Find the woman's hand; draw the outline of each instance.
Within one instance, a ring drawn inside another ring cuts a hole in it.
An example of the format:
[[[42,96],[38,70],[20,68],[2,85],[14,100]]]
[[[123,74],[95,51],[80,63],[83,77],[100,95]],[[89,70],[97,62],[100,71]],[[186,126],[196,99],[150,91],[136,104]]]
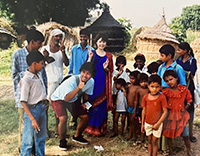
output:
[[[109,61],[107,58],[106,62],[103,63],[103,68],[106,69],[108,67]]]

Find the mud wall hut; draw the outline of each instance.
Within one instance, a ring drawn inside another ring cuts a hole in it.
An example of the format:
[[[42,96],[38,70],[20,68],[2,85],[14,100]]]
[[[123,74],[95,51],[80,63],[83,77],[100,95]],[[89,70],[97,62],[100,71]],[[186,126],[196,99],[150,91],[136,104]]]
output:
[[[94,48],[95,42],[95,38],[97,34],[102,33],[107,35],[108,37],[108,39],[106,51],[113,52],[118,52],[122,51],[125,47],[124,43],[125,31],[124,33],[125,28],[116,20],[113,17],[108,9],[105,9],[101,16],[89,26],[86,28],[91,32],[91,36],[90,41],[91,44]]]
[[[191,45],[190,43],[192,50],[193,48],[194,55],[197,60],[198,64],[200,64],[200,38],[199,38],[195,39],[195,40],[191,42]]]
[[[145,30],[139,29],[140,33],[133,38],[133,45],[135,46],[136,52],[137,53],[141,53],[145,55],[149,60],[151,59],[156,60],[160,58],[159,51],[160,47],[164,45],[165,44],[169,44],[173,45],[177,50],[177,44],[178,46],[179,42],[173,34],[169,27],[168,26],[165,19],[165,18],[164,14],[161,19],[156,25],[151,28],[143,29]]]

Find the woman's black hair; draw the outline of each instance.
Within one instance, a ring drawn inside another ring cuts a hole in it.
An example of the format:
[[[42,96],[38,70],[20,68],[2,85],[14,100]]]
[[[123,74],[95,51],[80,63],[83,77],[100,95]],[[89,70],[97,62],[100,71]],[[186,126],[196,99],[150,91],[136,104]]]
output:
[[[108,39],[108,38],[106,34],[99,33],[101,34],[97,34],[94,40],[95,40],[95,44],[101,37],[103,39],[101,40],[107,43]]]
[[[187,50],[187,52],[190,56],[194,57],[194,54],[192,49],[188,43],[187,42],[183,42],[179,44],[178,47],[183,50]]]

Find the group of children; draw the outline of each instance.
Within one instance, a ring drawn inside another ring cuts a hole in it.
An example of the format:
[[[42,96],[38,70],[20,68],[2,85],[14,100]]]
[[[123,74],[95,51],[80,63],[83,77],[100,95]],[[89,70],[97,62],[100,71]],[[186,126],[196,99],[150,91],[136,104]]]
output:
[[[159,146],[158,139],[162,137],[167,137],[168,153],[165,154],[173,155],[172,146],[172,139],[179,136],[183,137],[187,150],[187,155],[192,155],[188,130],[187,125],[190,116],[187,110],[192,102],[192,96],[186,85],[185,73],[182,67],[173,60],[176,51],[172,45],[166,44],[159,49],[161,60],[150,63],[148,67],[145,66],[145,58],[143,54],[136,55],[135,59],[134,70],[124,69],[126,62],[126,58],[123,56],[118,56],[116,60],[116,69],[113,73],[113,79],[114,83],[113,88],[113,99],[115,108],[113,112],[114,134],[110,137],[114,137],[118,135],[118,124],[119,116],[122,115],[121,122],[120,134],[124,135],[125,122],[126,118],[128,119],[127,128],[129,132],[127,140],[133,141],[134,145],[145,142],[145,134],[148,139],[148,151],[149,155],[157,155],[158,147]],[[139,132],[140,137],[137,136]]]
[[[168,44],[161,47],[159,51],[161,58],[161,62],[159,61],[151,63],[147,68],[145,65],[145,57],[141,54],[136,55],[135,59],[134,70],[124,69],[126,64],[126,58],[122,56],[117,57],[116,62],[117,69],[113,73],[113,79],[114,83],[113,88],[113,98],[114,104],[113,119],[114,133],[112,137],[118,136],[118,121],[121,114],[122,116],[120,134],[124,134],[126,116],[128,119],[127,125],[129,132],[127,140],[132,140],[136,143],[143,143],[145,140],[145,134],[148,138],[148,149],[149,155],[157,155],[158,147],[158,140],[161,136],[166,137],[168,142],[169,154],[172,155],[172,139],[178,136],[182,136],[185,142],[187,149],[187,155],[192,155],[190,147],[190,143],[188,131],[186,124],[190,118],[190,114],[186,111],[191,104],[192,100],[192,96],[186,85],[185,73],[181,66],[176,63],[173,59],[176,50],[170,45]],[[33,136],[35,139],[35,146],[37,149],[36,155],[44,155],[45,142],[46,136],[46,129],[45,100],[46,92],[44,84],[39,74],[38,74],[43,67],[45,59],[41,53],[37,51],[33,53],[29,53],[26,59],[29,69],[25,74],[19,85],[21,89],[21,96],[20,100],[26,113],[24,120],[24,133],[28,133],[32,135],[23,135],[22,142],[22,147],[21,155],[28,155],[30,154],[33,142]],[[140,140],[137,140],[137,133],[140,132]]]

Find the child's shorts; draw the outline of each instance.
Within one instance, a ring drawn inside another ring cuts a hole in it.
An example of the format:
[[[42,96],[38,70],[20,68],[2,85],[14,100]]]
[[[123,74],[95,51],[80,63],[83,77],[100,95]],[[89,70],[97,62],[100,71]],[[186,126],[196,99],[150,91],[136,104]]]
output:
[[[154,126],[145,122],[145,126],[144,124],[145,128],[146,136],[152,135],[153,133],[153,136],[157,137],[155,138],[160,138],[161,136],[162,131],[163,127],[163,123],[161,123],[158,129],[159,130],[155,130],[151,128]]]
[[[127,112],[133,114],[134,112],[134,106],[130,107],[129,106],[127,111],[129,111]],[[136,109],[136,114],[138,114],[138,109]]]

